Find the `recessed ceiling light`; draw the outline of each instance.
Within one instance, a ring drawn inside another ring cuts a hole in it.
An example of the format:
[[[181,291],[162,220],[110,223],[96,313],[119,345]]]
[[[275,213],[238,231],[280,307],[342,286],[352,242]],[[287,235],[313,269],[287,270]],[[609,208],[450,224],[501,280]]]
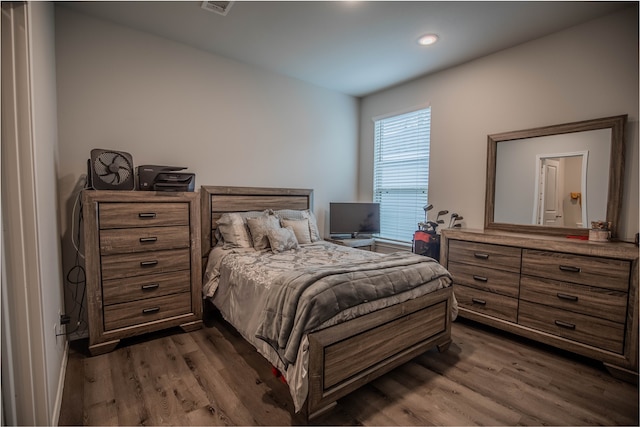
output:
[[[439,38],[438,35],[434,34],[426,34],[418,39],[417,43],[423,46],[428,46],[433,44],[437,42]]]

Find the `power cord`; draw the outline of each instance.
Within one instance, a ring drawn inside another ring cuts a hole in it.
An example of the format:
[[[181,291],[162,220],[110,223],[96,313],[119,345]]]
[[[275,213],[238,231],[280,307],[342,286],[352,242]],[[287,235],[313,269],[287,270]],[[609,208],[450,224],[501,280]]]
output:
[[[70,331],[65,330],[65,332],[56,334],[56,336],[70,335],[79,331],[84,322],[82,316],[84,309],[84,302],[86,291],[86,273],[81,260],[85,259],[80,249],[81,245],[82,228],[81,225],[83,221],[83,208],[81,198],[82,190],[87,189],[87,178],[85,174],[82,178],[84,182],[81,188],[76,194],[72,211],[71,232],[71,238],[72,244],[75,250],[75,259],[74,264],[69,270],[66,275],[66,281],[70,286],[74,306],[70,313],[74,313],[77,309],[77,320],[75,328]],[[70,319],[69,312],[63,317]],[[76,214],[77,216],[77,229],[74,227],[76,223]]]

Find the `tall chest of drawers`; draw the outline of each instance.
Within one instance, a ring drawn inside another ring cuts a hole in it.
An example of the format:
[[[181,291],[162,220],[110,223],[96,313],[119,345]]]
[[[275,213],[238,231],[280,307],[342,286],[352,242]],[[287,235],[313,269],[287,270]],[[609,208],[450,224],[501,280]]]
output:
[[[514,333],[560,348],[602,361],[612,374],[630,380],[638,380],[638,248],[630,244],[621,243],[577,241],[559,237],[467,230],[444,230],[441,261],[450,271],[454,279],[454,292],[458,301],[460,316]]]
[[[124,338],[180,325],[184,330],[193,330],[202,326],[201,264],[199,212],[199,198],[197,193],[167,192],[106,191],[86,190],[83,194],[83,210],[85,257],[89,330],[89,349],[92,355],[109,352]]]

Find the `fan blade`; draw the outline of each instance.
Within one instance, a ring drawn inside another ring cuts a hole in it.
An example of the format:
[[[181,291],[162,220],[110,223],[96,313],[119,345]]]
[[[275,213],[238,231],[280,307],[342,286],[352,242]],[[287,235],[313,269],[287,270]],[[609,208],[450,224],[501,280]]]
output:
[[[113,183],[113,180],[112,173],[107,172],[107,173],[102,174],[98,174],[98,176],[101,180],[102,181],[106,183],[111,184]]]
[[[108,165],[103,161],[102,157],[98,157],[95,161],[94,164],[95,169],[96,167],[96,172],[100,175],[101,175],[105,172],[109,173],[108,172]]]
[[[131,174],[131,170],[129,166],[120,166],[117,173],[122,181],[126,181],[130,176]]]

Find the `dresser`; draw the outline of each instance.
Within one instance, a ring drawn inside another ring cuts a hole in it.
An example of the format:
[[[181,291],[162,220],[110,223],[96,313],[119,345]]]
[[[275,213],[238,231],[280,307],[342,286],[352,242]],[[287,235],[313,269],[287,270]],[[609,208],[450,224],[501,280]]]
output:
[[[89,328],[89,349],[92,356],[113,350],[121,339],[166,328],[178,326],[187,331],[202,327],[202,312],[199,201],[198,193],[84,190],[82,201],[87,303]]]
[[[442,231],[442,246],[441,261],[453,275],[454,292],[459,305],[460,316],[601,361],[613,375],[632,381],[638,381],[638,248],[628,243],[582,241],[560,237],[479,230],[447,230]]]

